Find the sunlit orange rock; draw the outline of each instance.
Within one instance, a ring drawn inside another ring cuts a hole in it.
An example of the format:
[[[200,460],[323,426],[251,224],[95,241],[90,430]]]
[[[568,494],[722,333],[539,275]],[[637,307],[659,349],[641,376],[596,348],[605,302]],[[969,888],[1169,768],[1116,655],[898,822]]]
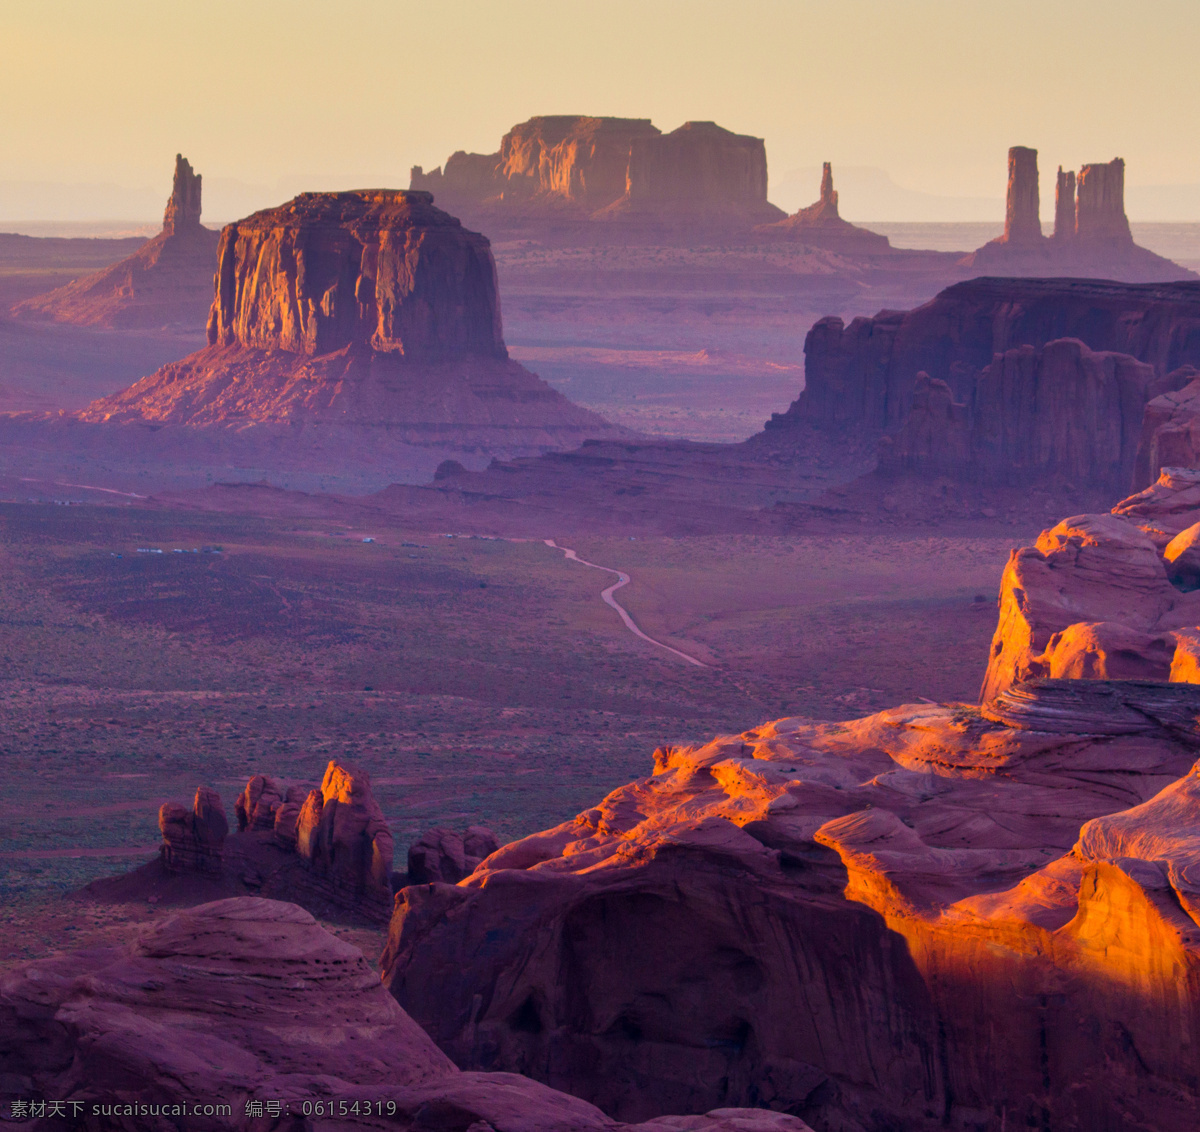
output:
[[[785,719],[696,747],[660,749],[652,776],[620,788],[574,820],[503,847],[461,884],[413,886],[400,892],[383,961],[385,984],[460,1066],[519,1070],[593,1101],[620,1118],[753,1100],[824,1128],[985,1129],[1036,1127],[1180,1132],[1193,1127],[1198,1058],[1191,1036],[1200,1020],[1200,936],[1191,895],[1200,689],[1186,684],[1047,679],[1004,692],[987,705],[907,705],[847,724]]]
[[[218,233],[201,225],[201,178],[184,158],[177,155],[172,193],[165,209],[163,230],[129,257],[101,271],[20,303],[14,310],[18,316],[84,325],[122,328],[198,330],[203,328],[212,297],[212,277],[216,267]]]
[[[980,697],[986,702],[1015,683],[1041,676],[1095,679],[1195,680],[1194,641],[1200,634],[1200,553],[1194,549],[1200,524],[1200,473],[1167,469],[1153,487],[1118,504],[1112,514],[1075,516],[1040,534],[1036,546],[1014,550],[1002,576],[999,620]]]

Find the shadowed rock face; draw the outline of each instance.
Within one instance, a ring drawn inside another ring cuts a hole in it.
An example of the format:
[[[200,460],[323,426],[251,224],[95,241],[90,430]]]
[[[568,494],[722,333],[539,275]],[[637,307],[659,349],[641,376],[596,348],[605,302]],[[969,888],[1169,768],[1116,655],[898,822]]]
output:
[[[405,1132],[621,1132],[624,1128],[587,1103],[513,1074],[460,1073],[386,991],[359,950],[325,931],[309,914],[293,904],[243,897],[207,904],[171,915],[120,947],[62,956],[8,972],[0,981],[0,1065],[6,1101],[45,1097],[68,1102],[64,1111],[85,1117],[80,1126],[108,1129],[163,1130],[183,1127],[211,1132],[272,1126],[334,1132],[387,1128]],[[657,1122],[638,1132],[812,1132],[802,1121],[778,1114],[735,1110]],[[247,1103],[277,1101],[290,1117],[251,1116]]]
[[[1190,367],[1159,378],[1152,367],[1125,354],[1093,351],[1076,339],[1062,339],[1038,348],[1025,345],[996,355],[991,364],[979,373],[966,403],[956,403],[947,382],[918,373],[910,412],[898,432],[883,441],[880,465],[889,470],[903,469],[989,482],[1035,481],[1053,476],[1127,491],[1137,467],[1154,457],[1142,455],[1144,415],[1155,398],[1187,384],[1196,373]],[[940,397],[930,397],[934,389],[942,391]]]
[[[223,849],[228,829],[228,823],[219,794],[211,788],[198,787],[191,812],[176,803],[163,803],[159,813],[159,827],[163,837],[161,853],[163,863],[167,870],[174,873],[196,873],[219,876],[222,867]]]
[[[697,747],[659,750],[652,777],[622,787],[569,823],[503,847],[461,884],[411,887],[400,892],[383,963],[385,983],[459,1065],[523,1071],[631,1120],[664,1109],[753,1102],[799,1114],[817,1127],[921,1132],[1036,1127],[1177,1132],[1194,1127],[1195,1050],[1188,1037],[1200,1018],[1200,926],[1193,841],[1200,690],[1190,685],[1054,680],[1011,689],[987,705],[907,705],[848,724],[784,719]]]
[[[209,344],[283,350],[312,356],[352,346],[423,361],[444,361],[470,356],[507,359],[502,337],[494,264],[488,242],[433,205],[430,194],[384,190],[302,195],[282,207],[261,212],[225,228],[219,246],[216,291],[208,326]]]
[[[1089,241],[1127,247],[1133,246],[1133,239],[1124,208],[1124,160],[1117,158],[1107,164],[1085,164],[1079,173],[1075,237],[1080,242]]]
[[[162,231],[127,258],[100,271],[19,304],[13,312],[20,317],[122,329],[150,329],[167,328],[195,331],[203,327],[212,298],[218,233],[201,226],[201,180],[184,157],[177,154],[172,192],[165,209]]]
[[[1200,365],[1200,285],[1187,282],[1168,284],[1123,284],[1091,280],[983,278],[951,286],[923,306],[907,312],[885,311],[871,318],[855,318],[848,326],[838,317],[817,321],[806,338],[805,390],[786,413],[774,419],[775,428],[793,421],[870,433],[898,427],[909,414],[916,375],[921,372],[947,383],[958,403],[972,403],[981,373],[997,355],[1024,346],[1039,348],[1058,339],[1077,338],[1093,351],[1119,352],[1151,366],[1162,377],[1187,365]]]

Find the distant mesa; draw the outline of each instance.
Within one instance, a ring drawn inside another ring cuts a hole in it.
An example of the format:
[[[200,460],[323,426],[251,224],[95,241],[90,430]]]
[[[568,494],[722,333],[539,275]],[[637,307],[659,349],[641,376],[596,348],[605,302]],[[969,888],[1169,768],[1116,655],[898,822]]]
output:
[[[120,329],[155,329],[202,330],[212,297],[212,274],[215,266],[218,233],[200,225],[202,180],[183,156],[177,154],[172,192],[166,206],[162,231],[127,258],[100,271],[18,304],[13,310],[17,316],[81,325]]]
[[[578,444],[585,437],[621,434],[596,414],[578,407],[508,357],[502,334],[495,268],[488,240],[434,206],[429,192],[362,190],[337,193],[310,193],[226,227],[220,236],[215,293],[208,322],[208,346],[81,411],[77,419],[95,422],[145,422],[174,425],[334,425],[368,429],[388,441],[528,452]]]
[[[443,167],[426,174],[419,165],[412,169],[411,188],[433,192],[443,205],[476,221],[485,217],[493,228],[497,222],[595,220],[668,223],[685,221],[744,227],[780,219],[783,212],[767,202],[767,164],[763,139],[735,134],[711,122],[689,122],[665,135],[647,119],[598,118],[582,116],[541,116],[517,125],[504,136],[499,152],[490,155],[455,153]]]
[[[819,200],[783,220],[755,229],[760,235],[795,240],[814,247],[856,255],[874,255],[890,253],[892,249],[887,237],[852,224],[840,217],[838,206],[838,192],[834,189],[831,163],[825,162],[823,168]]]
[[[1124,161],[1119,157],[1106,164],[1087,164],[1078,173],[1057,169],[1054,233],[1046,238],[1041,230],[1037,150],[1019,146],[1009,149],[1005,228],[1003,234],[964,258],[961,265],[989,274],[1032,275],[1067,275],[1149,282],[1197,278],[1192,272],[1135,244],[1124,208]]]
[[[817,321],[806,338],[805,388],[787,412],[771,419],[768,431],[806,423],[834,436],[883,437],[884,466],[993,483],[1061,476],[1121,493],[1153,483],[1162,467],[1195,462],[1200,444],[1200,282],[1135,284],[1083,279],[983,278],[953,285],[922,306],[908,312],[886,311],[848,323],[834,316]]]

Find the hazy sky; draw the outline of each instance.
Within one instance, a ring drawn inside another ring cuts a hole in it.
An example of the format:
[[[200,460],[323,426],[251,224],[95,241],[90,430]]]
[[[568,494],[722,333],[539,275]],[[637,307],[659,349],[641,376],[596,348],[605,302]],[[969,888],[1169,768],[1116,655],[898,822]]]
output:
[[[132,186],[163,186],[175,151],[183,151],[206,177],[268,184],[303,173],[316,189],[360,176],[404,187],[410,164],[438,165],[454,149],[494,152],[506,127],[537,113],[569,113],[650,117],[664,131],[694,118],[766,138],[772,174],[820,163],[882,167],[907,188],[952,195],[999,196],[1009,144],[1037,146],[1043,172],[1123,155],[1130,185],[1200,183],[1199,0],[597,0],[199,0],[0,0],[0,181],[112,182]]]

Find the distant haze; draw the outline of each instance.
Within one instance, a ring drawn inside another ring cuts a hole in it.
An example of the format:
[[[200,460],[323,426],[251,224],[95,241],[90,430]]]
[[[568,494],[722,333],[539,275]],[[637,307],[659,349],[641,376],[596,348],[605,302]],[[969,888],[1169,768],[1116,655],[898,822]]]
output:
[[[491,153],[508,127],[535,114],[578,113],[651,118],[663,130],[700,118],[767,139],[773,200],[789,210],[815,199],[820,162],[833,161],[845,215],[856,220],[1000,220],[1007,148],[1018,143],[1040,149],[1043,217],[1052,213],[1054,169],[1121,156],[1127,160],[1127,204],[1134,220],[1200,220],[1200,89],[1192,78],[1200,15],[1196,0],[938,0],[604,0],[438,0],[339,0],[211,0],[200,7],[135,0],[7,0],[1,8],[0,220],[154,220],[162,211],[175,152],[184,152],[206,179],[205,219],[214,224],[278,202],[300,190],[407,184],[410,165],[437,166],[455,149]]]

